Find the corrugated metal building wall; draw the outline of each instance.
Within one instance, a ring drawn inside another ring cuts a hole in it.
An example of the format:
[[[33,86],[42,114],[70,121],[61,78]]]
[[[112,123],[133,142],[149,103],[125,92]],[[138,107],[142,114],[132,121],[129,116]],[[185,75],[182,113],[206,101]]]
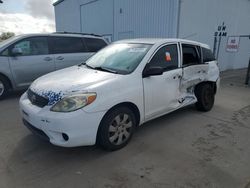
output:
[[[156,0],[145,0],[73,0],[66,0],[60,3],[60,1],[55,6],[56,22],[56,27],[57,31],[72,31],[72,27],[75,32],[93,33],[107,36],[115,40],[130,38],[143,37],[177,37],[177,30],[179,1],[175,0]],[[65,6],[64,10],[62,6]]]
[[[176,37],[177,32],[178,14],[178,1],[174,0],[157,0],[157,4],[155,0],[114,0],[114,38],[115,40],[127,38],[150,37]]]
[[[80,15],[79,2],[76,0],[58,0],[57,2],[52,5],[54,5],[55,13],[56,31],[61,31],[76,32],[80,32]]]
[[[81,22],[81,32],[88,33],[93,33],[108,36],[113,36],[114,26],[114,13],[113,15],[114,7],[114,1],[112,0],[99,0],[97,1],[93,1],[87,2],[81,5],[80,4]]]
[[[234,69],[247,67],[250,54],[250,41],[248,37],[240,38],[240,42],[238,51],[234,53],[226,51],[228,36],[249,35],[250,27],[249,21],[250,19],[250,0],[60,0],[55,3],[56,27],[56,31],[68,31],[94,33],[102,35],[113,41],[121,39],[131,38],[154,37],[172,37],[185,38],[209,44],[212,48],[214,41],[214,35],[217,30],[218,26],[224,23],[226,27],[227,36],[221,38],[221,45],[217,48],[219,52],[218,56],[219,64],[221,70]]]

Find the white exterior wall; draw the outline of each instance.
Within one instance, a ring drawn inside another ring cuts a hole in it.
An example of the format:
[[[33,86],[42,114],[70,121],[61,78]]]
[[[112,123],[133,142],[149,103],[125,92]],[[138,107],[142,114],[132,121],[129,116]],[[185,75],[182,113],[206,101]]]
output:
[[[219,56],[218,59],[221,70],[234,69],[247,67],[250,56],[250,42],[249,38],[240,38],[240,45],[238,53],[232,53],[226,52],[226,47],[228,36],[243,35],[250,35],[250,0],[181,0],[180,7],[179,32],[179,38],[186,38],[209,44],[213,49],[214,38],[214,34],[218,27],[220,25],[224,22],[227,27],[227,37],[222,37]]]

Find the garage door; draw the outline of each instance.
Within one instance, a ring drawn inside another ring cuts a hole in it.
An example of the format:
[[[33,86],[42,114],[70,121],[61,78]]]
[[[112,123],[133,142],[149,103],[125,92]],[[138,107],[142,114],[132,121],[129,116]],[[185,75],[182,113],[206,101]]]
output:
[[[81,31],[85,33],[93,33],[107,36],[111,36],[113,39],[113,27],[114,29],[113,22],[113,4],[114,6],[113,0],[97,0],[99,1],[94,1],[84,5],[81,5]]]

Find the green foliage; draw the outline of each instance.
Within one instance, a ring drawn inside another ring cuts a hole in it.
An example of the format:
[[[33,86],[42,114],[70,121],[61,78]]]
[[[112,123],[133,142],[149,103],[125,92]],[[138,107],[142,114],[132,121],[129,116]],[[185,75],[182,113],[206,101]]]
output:
[[[14,36],[16,35],[12,32],[3,32],[0,36],[0,41],[2,41]]]

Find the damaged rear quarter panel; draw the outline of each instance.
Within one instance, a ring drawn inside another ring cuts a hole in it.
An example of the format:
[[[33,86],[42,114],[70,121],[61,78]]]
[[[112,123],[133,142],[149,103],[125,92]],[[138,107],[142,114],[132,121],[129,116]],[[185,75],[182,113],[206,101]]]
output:
[[[181,81],[181,91],[184,92],[188,89],[192,87],[195,87],[197,84],[208,81],[215,82],[218,80],[219,76],[219,71],[216,63],[215,61],[206,64],[196,65],[183,68],[183,77]]]
[[[220,78],[220,74],[219,69],[217,65],[217,62],[215,61],[208,63],[209,68],[208,71],[207,76],[207,80],[205,81],[210,81],[215,82]]]

